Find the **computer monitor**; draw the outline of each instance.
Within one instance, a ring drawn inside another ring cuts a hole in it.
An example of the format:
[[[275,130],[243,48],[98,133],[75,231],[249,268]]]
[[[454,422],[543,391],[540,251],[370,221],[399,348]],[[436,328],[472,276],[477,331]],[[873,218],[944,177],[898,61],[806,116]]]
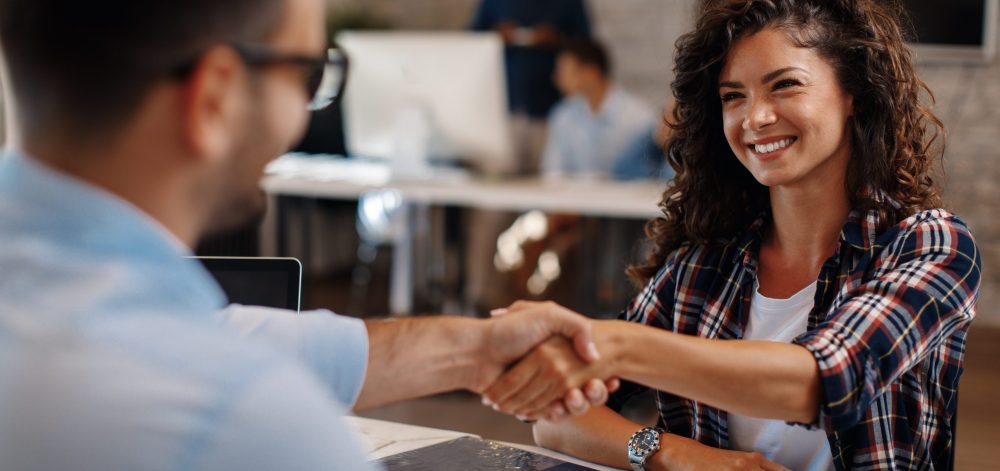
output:
[[[253,306],[261,306],[298,311],[300,307],[302,271],[301,263],[295,258],[240,257],[193,257],[199,260],[216,280],[231,303]]]
[[[343,100],[347,151],[352,156],[384,159],[403,172],[424,170],[426,160],[454,160],[487,174],[504,174],[516,169],[507,103],[502,42],[496,34],[457,32],[347,32],[337,35],[337,42],[350,59],[351,69]]]
[[[998,0],[904,0],[903,4],[912,19],[916,40],[913,44],[918,62],[925,63],[984,63],[993,60],[996,50],[998,22]]]

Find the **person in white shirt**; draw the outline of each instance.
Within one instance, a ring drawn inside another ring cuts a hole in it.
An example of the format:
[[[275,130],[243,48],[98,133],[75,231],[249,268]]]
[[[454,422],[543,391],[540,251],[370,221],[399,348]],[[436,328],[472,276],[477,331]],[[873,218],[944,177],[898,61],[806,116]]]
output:
[[[0,32],[6,85],[18,126],[8,126],[9,145],[0,159],[0,429],[0,469],[334,469],[363,470],[371,467],[340,415],[350,408],[360,409],[410,397],[461,388],[482,392],[514,361],[545,341],[572,338],[563,348],[595,360],[590,321],[578,315],[510,315],[487,320],[440,317],[366,322],[321,311],[298,316],[265,310],[222,310],[226,299],[204,269],[184,256],[202,235],[241,223],[263,207],[259,181],[266,163],[296,141],[306,125],[306,103],[327,104],[337,94],[311,80],[343,66],[326,55],[322,0],[143,1],[0,0]],[[554,385],[539,393],[553,399],[543,407],[510,412],[528,418],[562,416],[587,409],[588,401],[603,403],[608,387],[584,367],[551,374]]]
[[[652,109],[636,97],[613,83],[611,76],[611,62],[605,49],[600,43],[590,40],[575,40],[566,43],[558,57],[554,80],[564,97],[551,112],[549,120],[549,133],[542,161],[542,175],[548,177],[575,177],[612,178],[617,165],[637,143],[651,141],[656,127],[656,116]]]

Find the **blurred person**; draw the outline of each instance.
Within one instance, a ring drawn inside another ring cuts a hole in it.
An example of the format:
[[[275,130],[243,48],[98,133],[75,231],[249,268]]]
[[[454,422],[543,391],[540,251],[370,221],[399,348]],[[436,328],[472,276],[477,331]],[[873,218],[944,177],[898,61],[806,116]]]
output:
[[[591,23],[584,0],[480,0],[470,27],[473,31],[493,31],[499,34],[505,45],[504,54],[508,101],[511,114],[511,132],[518,163],[517,174],[537,175],[547,133],[547,118],[553,106],[559,99],[559,93],[552,82],[556,56],[562,44],[567,40],[591,37]],[[524,289],[517,279],[501,272],[494,260],[499,235],[515,221],[516,215],[504,212],[474,210],[468,212],[465,224],[467,228],[464,267],[463,303],[467,311],[480,315],[499,305],[505,305],[524,295]]]
[[[597,41],[580,39],[565,42],[558,57],[553,81],[565,96],[554,108],[549,119],[548,139],[542,161],[542,176],[546,178],[601,179],[655,179],[661,177],[666,161],[656,140],[666,138],[668,129],[664,121],[654,135],[657,120],[655,114],[642,101],[613,82],[611,60],[605,47]],[[576,214],[548,214],[545,233],[541,238],[519,238],[526,262],[515,269],[515,280],[536,296],[548,290],[550,285],[569,271],[562,268],[566,260],[581,258],[571,256],[579,251],[581,238],[602,237],[604,247],[625,247],[642,229],[639,221],[609,221],[598,228],[586,225]],[[598,257],[587,257],[593,272],[603,274],[597,284],[596,301],[604,305],[614,305],[616,288],[621,282],[619,266],[622,254],[609,251]],[[504,255],[498,246],[498,257]]]
[[[645,134],[631,144],[616,160],[610,172],[612,178],[618,180],[632,180],[655,179],[666,181],[672,180],[675,172],[667,162],[664,147],[669,138],[671,130],[668,120],[673,109],[672,105],[667,107],[663,117],[658,120],[654,130],[647,135]]]
[[[559,93],[551,79],[554,70],[556,55],[561,45],[567,40],[591,37],[591,26],[584,0],[481,0],[470,28],[475,31],[496,31],[505,43],[504,55],[509,104],[516,148],[521,162],[521,173],[534,173],[538,168],[538,161],[545,138],[545,124],[552,107],[559,99]]]
[[[902,26],[906,20],[901,4],[876,0],[718,0],[704,3],[694,30],[677,40],[673,89],[677,103],[667,153],[677,175],[659,203],[665,215],[650,222],[647,233],[655,248],[646,262],[629,270],[644,287],[618,320],[596,322],[595,334],[610,371],[628,381],[604,406],[562,423],[538,422],[534,430],[538,444],[597,462],[640,470],[710,469],[881,470],[954,468],[955,418],[968,331],[975,318],[981,283],[982,258],[968,226],[943,206],[937,171],[943,154],[943,126],[927,104],[934,97],[917,75]],[[544,347],[510,370],[486,395],[504,411],[532,409],[532,399],[516,391],[533,383],[530,377],[551,369]],[[616,413],[627,399],[647,389],[656,389],[657,428],[645,427]],[[518,303],[509,311],[539,313],[560,309],[550,304]]]
[[[554,108],[549,119],[549,133],[542,159],[542,175],[546,177],[611,178],[614,170],[626,171],[618,168],[629,152],[642,152],[647,149],[634,149],[653,140],[656,117],[651,108],[613,82],[611,74],[612,67],[610,58],[604,46],[593,40],[567,41],[559,55],[553,80],[565,97]]]
[[[18,119],[0,164],[0,382],[0,469],[370,469],[360,445],[340,417],[348,407],[362,408],[460,387],[481,393],[515,360],[552,336],[570,337],[574,354],[593,362],[597,357],[586,318],[561,313],[480,320],[439,317],[366,322],[321,311],[303,314],[239,307],[222,310],[226,298],[199,263],[185,257],[201,235],[234,226],[261,211],[265,200],[258,184],[266,163],[296,141],[304,129],[310,98],[329,98],[314,79],[338,65],[326,56],[322,0],[145,1],[0,0],[0,36],[10,108]],[[562,371],[541,394],[554,400],[531,414],[557,418],[604,401],[608,387],[578,368]]]

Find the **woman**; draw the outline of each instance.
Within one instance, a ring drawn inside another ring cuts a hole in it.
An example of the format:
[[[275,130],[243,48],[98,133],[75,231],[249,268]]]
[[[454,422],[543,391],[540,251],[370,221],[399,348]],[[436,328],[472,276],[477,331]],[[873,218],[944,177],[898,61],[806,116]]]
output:
[[[629,269],[646,286],[619,321],[595,322],[604,371],[627,380],[605,406],[564,422],[538,422],[534,431],[540,444],[594,461],[638,469],[852,469],[946,469],[954,452],[952,422],[967,330],[975,314],[982,263],[966,224],[943,209],[933,171],[943,149],[934,145],[942,124],[920,101],[926,86],[917,78],[898,21],[903,12],[893,2],[869,0],[724,0],[705,3],[695,30],[677,41],[674,128],[666,153],[677,174],[660,203],[666,217],[651,222],[648,232],[656,248],[647,264]],[[539,402],[518,392],[558,356],[554,347],[527,358],[485,395],[500,408],[528,417],[544,415]],[[649,387],[657,388],[658,430],[647,430],[615,413],[626,398]],[[519,303],[510,309],[562,309],[551,304]]]

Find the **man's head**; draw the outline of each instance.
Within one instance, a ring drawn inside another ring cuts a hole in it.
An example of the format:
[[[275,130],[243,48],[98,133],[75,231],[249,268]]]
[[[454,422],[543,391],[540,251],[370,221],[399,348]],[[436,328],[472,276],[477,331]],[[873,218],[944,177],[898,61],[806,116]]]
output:
[[[291,145],[304,129],[308,97],[303,83],[308,69],[298,64],[254,61],[246,49],[273,55],[322,56],[326,48],[322,0],[148,0],[140,2],[129,0],[0,0],[0,37],[18,129],[11,142],[33,155],[119,194],[150,213],[189,242],[206,232],[239,223],[263,207],[258,181],[265,163]]]
[[[566,96],[586,94],[592,89],[604,86],[610,78],[611,72],[611,65],[606,49],[599,43],[592,40],[578,39],[567,42],[562,49],[557,59],[554,81],[561,92]]]

